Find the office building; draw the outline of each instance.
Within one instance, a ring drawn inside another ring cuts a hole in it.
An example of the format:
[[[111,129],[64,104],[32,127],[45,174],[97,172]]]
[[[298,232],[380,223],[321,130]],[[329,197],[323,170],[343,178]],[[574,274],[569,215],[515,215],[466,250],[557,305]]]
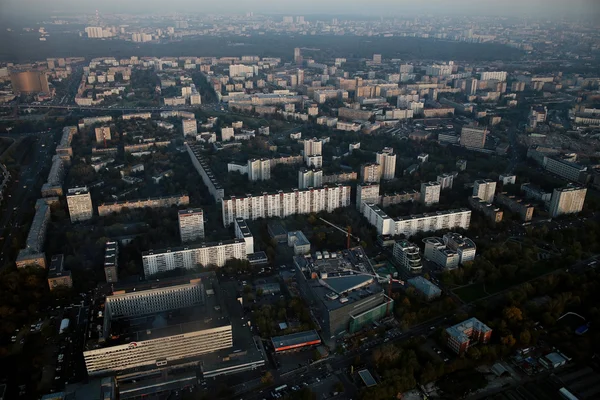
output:
[[[298,172],[298,189],[318,188],[323,186],[323,171],[320,169],[313,169],[301,168]]]
[[[105,216],[114,213],[119,213],[125,209],[152,208],[165,208],[173,206],[187,206],[189,203],[189,196],[184,194],[171,196],[159,197],[145,199],[129,200],[107,203],[102,204],[98,206],[98,212],[99,216]]]
[[[385,148],[376,154],[376,164],[381,165],[381,178],[384,180],[389,180],[394,179],[395,175],[396,165],[396,156],[393,152],[393,148]],[[380,181],[378,180],[373,182]]]
[[[423,182],[421,185],[420,198],[420,202],[425,205],[428,206],[439,203],[441,187],[440,183],[436,182]]]
[[[244,240],[245,244],[245,249],[246,255],[254,254],[254,242],[253,237],[249,228],[245,220],[241,218],[236,218],[234,222],[234,230],[236,238]]]
[[[476,254],[476,245],[472,240],[457,233],[451,232],[447,232],[443,237],[444,244],[450,249],[454,251],[458,254],[459,258],[459,262],[461,265],[467,262],[474,261]]]
[[[295,351],[299,349],[305,349],[312,346],[320,345],[322,341],[319,335],[314,329],[310,331],[306,331],[280,336],[272,337],[271,342],[276,353],[282,353],[288,351]]]
[[[198,134],[197,127],[197,123],[196,119],[183,119],[182,122],[182,126],[183,134],[184,138],[188,136],[193,136],[194,138]]]
[[[42,71],[11,71],[10,76],[12,86],[12,90],[15,95],[26,94],[50,93],[50,90],[46,73]]]
[[[587,167],[580,165],[576,163],[565,160],[555,157],[544,157],[544,166],[546,170],[567,180],[574,182],[579,182],[584,183],[586,176]]]
[[[454,175],[452,174],[444,173],[446,174],[438,175],[436,181],[436,182],[440,184],[440,190],[448,189],[452,189],[453,185],[453,183]]]
[[[181,241],[183,243],[203,239],[205,235],[203,211],[201,208],[178,210],[178,222]]]
[[[488,343],[491,337],[492,329],[474,317],[446,329],[447,337],[447,346],[457,354],[463,354],[470,346],[478,343],[483,344]]]
[[[377,205],[365,203],[363,214],[367,219],[371,225],[375,226],[379,235],[404,235],[408,237],[420,232],[439,231],[437,230],[459,228],[468,229],[470,225],[471,211],[466,209],[461,209],[435,212],[403,217],[391,218],[382,210]]]
[[[393,300],[385,295],[383,288],[378,281],[376,273],[361,247],[358,247],[334,253],[329,257],[314,258],[308,259],[304,256],[294,256],[294,262],[296,269],[296,280],[302,296],[312,305],[312,312],[320,323],[326,337],[333,338],[348,333],[352,334],[393,313]],[[359,266],[356,260],[361,260]]]
[[[338,185],[334,186],[325,186],[321,188],[313,188],[286,192],[280,191],[276,193],[265,193],[257,195],[249,195],[245,197],[238,197],[224,198],[222,202],[222,216],[224,226],[229,226],[238,216],[247,220],[254,220],[260,218],[270,218],[275,217],[284,218],[291,215],[300,214],[316,213],[321,211],[332,212],[336,209],[350,205],[350,186]]]
[[[483,149],[485,145],[487,134],[487,128],[482,128],[470,127],[464,126],[461,131],[460,141],[460,145],[467,148],[476,149]]]
[[[400,241],[395,241],[393,248],[393,254],[396,261],[407,271],[414,274],[421,272],[422,268],[422,262],[419,247],[415,244],[412,243],[405,240]]]
[[[111,140],[111,132],[110,127],[106,126],[102,126],[104,127],[99,127],[95,128],[95,133],[96,143],[105,143],[106,141]]]
[[[376,182],[380,182],[381,178],[382,170],[382,166],[378,164],[372,163],[368,163],[370,164],[365,164],[361,165],[361,181],[364,183]]]
[[[407,282],[410,286],[414,287],[418,293],[422,295],[425,299],[429,301],[434,299],[440,297],[442,293],[441,289],[430,281],[420,276],[408,279]]]
[[[287,233],[287,238],[288,246],[294,248],[294,255],[303,255],[310,254],[311,247],[310,243],[302,231],[292,231]]]
[[[495,202],[499,205],[506,207],[512,212],[518,214],[522,221],[527,222],[531,221],[533,216],[534,208],[531,204],[525,202],[521,199],[518,199],[514,196],[510,196],[505,193],[500,193],[495,196]]]
[[[35,214],[27,236],[25,248],[20,250],[15,263],[18,268],[34,265],[42,268],[46,268],[46,263],[45,254],[43,251],[43,247],[45,242],[48,223],[51,215],[51,211],[46,199],[38,199],[35,205]]]
[[[86,186],[69,189],[66,196],[70,218],[72,222],[86,221],[93,217],[93,209],[90,192]]]
[[[430,237],[422,240],[425,244],[424,253],[425,258],[435,263],[445,270],[451,270],[457,268],[460,262],[460,257],[455,251],[446,246],[441,238],[435,237]]]
[[[73,284],[72,279],[71,272],[64,270],[64,255],[62,254],[52,256],[50,264],[48,268],[48,284],[51,291],[59,287],[71,288]]]
[[[246,242],[241,239],[235,239],[218,242],[210,243],[203,243],[186,247],[160,250],[151,250],[142,253],[142,260],[145,278],[147,278],[157,273],[168,271],[180,268],[190,270],[200,266],[204,267],[211,266],[223,267],[229,259],[246,259]]]
[[[502,82],[506,81],[507,77],[507,72],[505,71],[489,71],[485,72],[480,73],[480,80],[485,81],[492,80],[496,80]]]
[[[207,273],[191,279],[180,278],[149,283],[143,282],[134,287],[129,286],[115,290],[112,295],[106,297],[104,304],[103,324],[99,330],[93,330],[85,346],[84,357],[86,367],[89,376],[113,375],[126,375],[141,378],[145,375],[167,370],[177,364],[198,365],[198,356],[233,347],[232,327],[223,301],[215,274]]]
[[[250,181],[256,181],[269,180],[271,177],[271,159],[260,158],[262,159],[251,159],[247,161],[248,176]]]
[[[108,241],[105,246],[104,270],[105,274],[106,283],[118,283],[118,243],[115,241]]]
[[[572,214],[581,212],[583,208],[587,192],[587,188],[572,186],[554,189],[550,202],[549,212],[551,217],[554,218],[566,214]]]
[[[493,223],[498,223],[502,221],[503,217],[503,211],[499,208],[494,205],[483,200],[478,197],[474,196],[469,196],[467,200],[471,208],[480,212]]]
[[[496,186],[496,182],[488,179],[483,180],[475,180],[473,187],[473,192],[472,196],[477,197],[484,201],[488,203],[492,203],[495,195]]]
[[[376,204],[380,204],[380,185],[377,183],[366,183],[357,185],[356,202],[356,206],[358,210],[362,213],[364,208],[364,204],[370,204],[368,203]]]

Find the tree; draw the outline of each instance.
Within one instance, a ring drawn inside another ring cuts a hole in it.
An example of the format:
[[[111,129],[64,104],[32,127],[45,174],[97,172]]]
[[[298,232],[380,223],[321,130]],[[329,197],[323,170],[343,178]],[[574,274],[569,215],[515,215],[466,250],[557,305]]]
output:
[[[261,384],[262,384],[266,386],[270,385],[274,382],[274,378],[271,372],[269,371],[267,371],[261,378]]]
[[[522,331],[519,337],[519,341],[521,345],[527,346],[530,344],[531,340],[531,333],[529,332],[530,331],[526,329]]]
[[[337,381],[334,386],[334,391],[339,393],[344,392],[344,388],[345,390],[343,383],[341,381]]]
[[[513,307],[508,307],[503,310],[503,314],[504,318],[511,322],[518,322],[523,320],[523,317],[522,312],[518,307],[512,306]]]
[[[511,333],[510,335],[504,336],[501,339],[501,343],[505,346],[509,347],[513,347],[516,343],[516,338],[515,340]]]

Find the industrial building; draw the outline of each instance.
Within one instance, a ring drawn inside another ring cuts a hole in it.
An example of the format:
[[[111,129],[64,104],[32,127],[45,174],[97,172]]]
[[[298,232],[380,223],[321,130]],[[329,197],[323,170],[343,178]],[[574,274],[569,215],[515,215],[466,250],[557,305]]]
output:
[[[393,300],[386,295],[369,260],[361,247],[357,247],[332,254],[328,253],[321,258],[309,258],[298,256],[294,258],[296,270],[296,278],[302,294],[308,301],[320,325],[327,337],[334,338],[345,333],[354,333],[391,313],[393,309]]]

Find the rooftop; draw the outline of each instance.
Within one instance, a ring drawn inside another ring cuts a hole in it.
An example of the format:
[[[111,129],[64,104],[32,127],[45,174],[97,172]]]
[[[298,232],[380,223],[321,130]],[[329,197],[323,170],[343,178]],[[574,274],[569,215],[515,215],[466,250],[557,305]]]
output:
[[[308,342],[321,341],[321,338],[315,330],[300,332],[282,336],[272,337],[271,340],[275,349],[276,348],[291,346],[300,345]]]
[[[63,267],[64,267],[64,254],[60,254],[52,256],[49,268],[48,269],[48,278],[56,278],[64,276],[71,275],[71,271],[64,271]]]
[[[310,245],[310,243],[302,231],[291,231],[293,232],[288,232],[288,241],[292,238],[294,238],[294,245],[302,246],[305,245]]]
[[[418,290],[423,293],[428,297],[432,296],[436,296],[442,293],[438,286],[434,284],[430,281],[420,276],[418,276],[407,280],[407,282]]]
[[[252,237],[251,231],[250,230],[246,222],[243,218],[235,218],[235,223],[240,232],[242,233],[243,237]]]
[[[476,318],[471,318],[460,323],[450,327],[445,330],[451,336],[455,338],[460,342],[466,342],[469,340],[472,333],[472,330],[480,332],[487,332],[492,330],[482,322]]]
[[[224,241],[215,242],[203,243],[182,247],[166,248],[168,249],[151,250],[142,252],[142,256],[145,256],[162,254],[181,251],[191,250],[203,248],[207,248],[225,245],[240,243],[245,243],[243,239],[239,239],[235,238],[236,239],[222,240]]]

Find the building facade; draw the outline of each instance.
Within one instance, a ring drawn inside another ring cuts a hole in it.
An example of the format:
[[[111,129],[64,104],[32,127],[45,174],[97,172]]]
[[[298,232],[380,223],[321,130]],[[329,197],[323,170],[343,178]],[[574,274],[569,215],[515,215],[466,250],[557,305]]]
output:
[[[385,148],[376,154],[376,164],[381,165],[381,178],[384,180],[389,180],[394,179],[395,175],[396,165],[396,156],[393,152],[393,148]]]
[[[203,210],[199,208],[183,210],[178,210],[178,221],[180,236],[182,243],[204,238],[205,234],[204,229],[204,225]]]
[[[71,222],[76,222],[90,220],[93,216],[93,208],[91,198],[91,196],[87,187],[70,188],[66,197],[70,216]]]
[[[561,215],[578,213],[582,211],[588,189],[580,187],[570,186],[570,187],[554,189],[550,202],[549,212],[551,217],[554,218]]]
[[[479,149],[483,149],[485,145],[487,134],[487,128],[482,128],[468,127],[464,126],[461,131],[460,141],[460,145],[467,148]]]
[[[395,241],[393,249],[393,254],[396,261],[406,270],[411,273],[417,273],[421,272],[422,268],[422,262],[419,248],[417,245],[407,241],[404,240],[400,241]]]
[[[356,202],[356,208],[362,213],[365,203],[380,204],[380,185],[377,183],[366,183],[357,185]]]
[[[473,192],[472,196],[477,197],[484,201],[488,203],[492,203],[495,195],[496,186],[496,182],[488,179],[483,180],[475,180],[473,187]]]
[[[467,350],[472,345],[478,343],[484,344],[489,342],[493,330],[476,318],[471,318],[467,320],[446,329],[447,337],[447,346],[457,354],[461,354]]]
[[[441,184],[437,182],[424,182],[421,184],[420,199],[421,203],[427,206],[439,203],[440,194],[441,188]]]

